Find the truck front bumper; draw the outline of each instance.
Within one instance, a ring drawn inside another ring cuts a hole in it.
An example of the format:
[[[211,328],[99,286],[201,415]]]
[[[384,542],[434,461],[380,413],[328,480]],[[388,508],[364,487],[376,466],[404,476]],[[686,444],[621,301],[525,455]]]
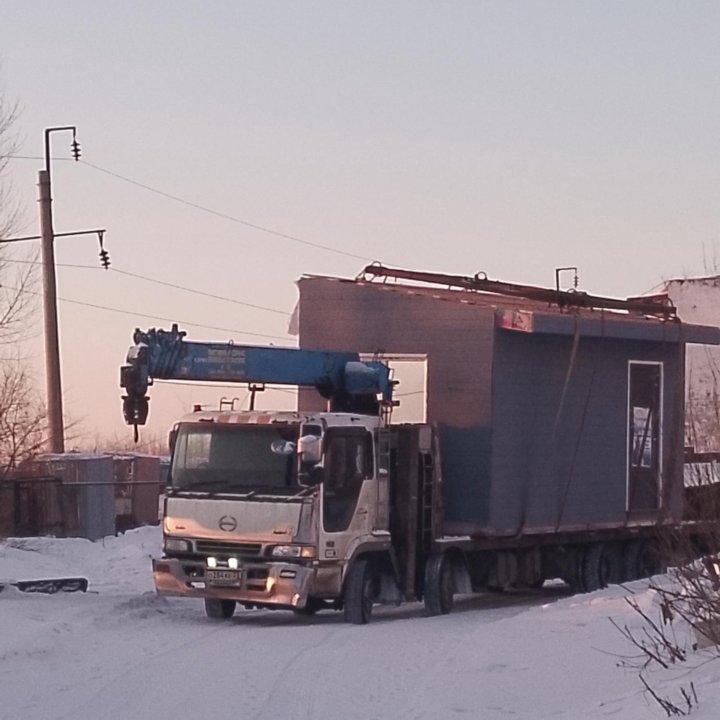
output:
[[[208,579],[207,569],[203,563],[172,558],[153,559],[153,570],[155,586],[158,593],[163,595],[197,597],[235,600],[242,604],[263,607],[292,608],[304,609],[312,585],[315,572],[314,568],[296,563],[255,563],[242,566],[237,570],[237,578],[217,580]]]

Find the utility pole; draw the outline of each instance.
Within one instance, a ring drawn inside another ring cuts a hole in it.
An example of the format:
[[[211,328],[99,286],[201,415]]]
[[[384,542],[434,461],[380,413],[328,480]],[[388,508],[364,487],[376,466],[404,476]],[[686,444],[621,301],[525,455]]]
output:
[[[41,247],[43,275],[43,302],[46,372],[47,407],[49,431],[49,450],[53,453],[64,453],[64,432],[58,328],[56,281],[55,273],[54,242],[50,175],[47,170],[39,170],[38,180],[40,211]]]
[[[52,223],[50,184],[47,180],[46,171],[41,169],[38,182],[40,198],[42,235],[0,239],[0,244],[41,240],[43,260],[43,290],[46,348],[47,400],[50,431],[50,448],[52,452],[63,452],[64,437],[59,355],[59,346],[54,265],[54,245],[50,238],[87,235],[98,235],[100,250],[99,254],[101,267],[108,269],[110,265],[109,253],[103,247],[105,229],[99,229],[54,233]]]
[[[76,139],[76,128],[72,125],[45,129],[45,169],[38,172],[41,240],[43,275],[43,299],[46,369],[46,382],[50,453],[64,453],[64,429],[60,364],[54,248],[54,236],[52,210],[50,135],[53,131],[72,131],[73,137],[71,148],[76,162],[80,157],[80,149]]]

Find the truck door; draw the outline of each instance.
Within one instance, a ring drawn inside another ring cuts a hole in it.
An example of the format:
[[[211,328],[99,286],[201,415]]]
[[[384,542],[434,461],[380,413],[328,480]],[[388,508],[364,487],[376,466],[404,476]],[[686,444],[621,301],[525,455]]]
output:
[[[326,429],[324,441],[325,449],[325,467],[322,496],[322,520],[326,546],[322,552],[322,557],[343,557],[345,547],[354,537],[370,532],[374,509],[372,505],[376,496],[369,481],[373,476],[373,436],[364,428],[343,427]],[[344,543],[340,538],[327,540],[327,534],[346,534]]]

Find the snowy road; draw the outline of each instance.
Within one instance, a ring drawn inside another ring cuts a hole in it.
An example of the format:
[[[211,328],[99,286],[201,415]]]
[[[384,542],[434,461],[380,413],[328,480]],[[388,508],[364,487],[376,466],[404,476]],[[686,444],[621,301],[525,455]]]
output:
[[[559,586],[532,593],[462,597],[451,615],[425,619],[420,605],[378,609],[370,626],[345,626],[339,613],[323,612],[313,618],[299,618],[290,613],[239,610],[233,620],[219,623],[205,618],[201,601],[158,598],[152,590],[149,556],[158,552],[159,529],[147,528],[101,542],[38,539],[0,544],[0,577],[28,577],[80,571],[92,580],[89,594],[30,595],[8,590],[0,593],[0,716],[1,720],[218,718],[311,720],[428,720],[438,718],[601,718],[634,719],[664,717],[664,713],[646,698],[634,673],[617,667],[619,658],[632,650],[607,619],[637,623],[622,597],[627,593],[620,587],[585,596],[571,597]],[[709,663],[695,683],[702,702],[695,718],[716,718],[720,705],[720,663]],[[656,675],[660,688],[672,694],[683,678]],[[649,607],[653,599],[637,583],[634,588]]]

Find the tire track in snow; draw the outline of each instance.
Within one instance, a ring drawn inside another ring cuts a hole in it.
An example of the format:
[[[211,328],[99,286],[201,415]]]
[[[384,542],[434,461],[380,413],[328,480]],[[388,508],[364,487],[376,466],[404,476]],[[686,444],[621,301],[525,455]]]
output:
[[[340,628],[331,628],[316,642],[305,646],[296,652],[278,669],[276,678],[271,686],[261,707],[249,720],[260,720],[264,714],[269,714],[271,718],[276,718],[277,714],[273,707],[273,701],[277,700],[278,692],[287,682],[286,673],[290,673],[302,658],[324,646],[339,633]],[[317,694],[317,686],[322,676],[315,671],[309,684],[303,684],[303,689],[308,688],[304,694],[308,702],[304,703],[305,711],[301,714],[308,720],[315,718],[315,709]],[[298,718],[299,704],[295,703],[293,717]],[[307,664],[302,669],[306,671],[308,667],[315,668],[315,664]]]
[[[169,655],[174,654],[189,646],[203,643],[213,636],[225,630],[221,625],[196,636],[194,635],[182,642],[165,645],[161,651],[149,654],[144,653],[134,656],[139,662],[134,663],[123,671],[118,673],[114,673],[112,679],[106,682],[98,688],[89,696],[84,698],[80,704],[60,716],[57,720],[65,720],[71,717],[78,717],[81,710],[89,706],[105,692],[119,685],[127,685],[126,681],[129,676],[144,671],[148,666],[153,670],[158,666],[157,661]]]

